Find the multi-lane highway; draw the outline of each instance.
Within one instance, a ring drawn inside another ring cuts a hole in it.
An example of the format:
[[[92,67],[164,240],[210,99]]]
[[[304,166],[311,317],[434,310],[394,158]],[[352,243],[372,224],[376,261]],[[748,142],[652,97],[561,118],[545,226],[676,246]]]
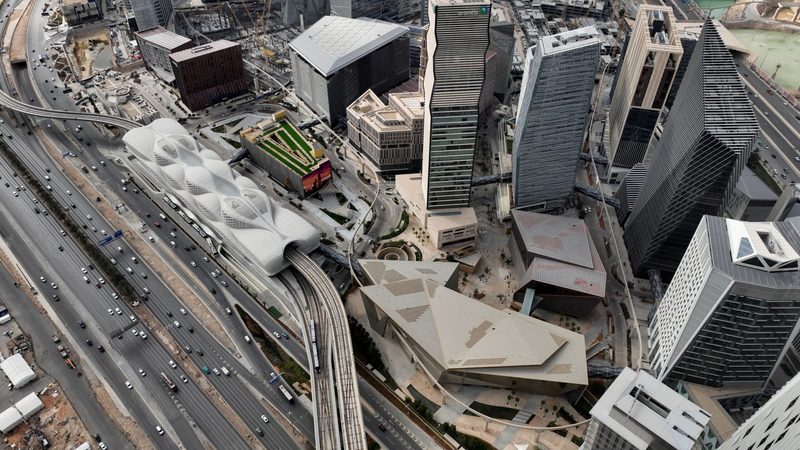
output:
[[[198,325],[196,333],[187,331],[190,327],[194,330],[197,324],[193,323],[194,319],[188,316],[182,318],[184,323],[183,332],[176,326],[169,326],[174,324],[166,313],[175,314],[182,308],[179,301],[141,262],[142,272],[138,267],[131,276],[133,284],[143,289],[146,283],[151,292],[151,296],[160,300],[172,300],[172,302],[165,302],[164,310],[159,310],[160,305],[151,308],[163,327],[169,331],[185,352],[194,345],[198,349],[207,348],[206,353],[194,352],[187,358],[199,366],[204,363],[213,368],[221,366],[226,359],[227,352]],[[234,377],[224,379],[211,376],[210,380],[220,392],[224,392],[223,396],[230,400],[235,410],[241,415],[243,420],[253,432],[260,427],[264,427],[266,432],[264,437],[259,437],[265,442],[269,448],[296,448],[297,444],[285,431],[277,427],[273,430],[266,429],[265,425],[261,419],[261,415],[265,413],[265,408],[258,400],[258,396],[253,394],[252,390],[233,381]],[[252,445],[247,444],[239,436],[238,432],[232,428],[211,403],[201,405],[182,405],[179,410],[191,410],[193,414],[203,414],[209,416],[218,415],[207,420],[209,427],[198,426],[201,430],[205,429],[207,436],[216,447],[227,447],[231,446],[245,448]],[[29,95],[36,100],[39,96],[39,92],[35,92],[25,70],[15,70],[15,79],[22,95]],[[95,228],[99,240],[100,235],[99,230],[113,231],[111,227],[103,221],[99,214],[89,214],[93,221],[86,218],[80,220],[89,221],[87,229]],[[82,153],[90,148],[89,146],[81,150],[74,148],[75,141],[69,136],[62,136],[56,141],[71,151]],[[86,140],[80,139],[82,143],[87,143],[89,139],[96,139],[96,142],[103,142],[105,138],[97,131],[88,126],[81,136],[86,136]],[[158,358],[153,355],[145,359],[148,362],[161,361],[165,368],[171,368],[167,362],[171,359],[168,355]],[[181,433],[181,440],[193,447],[192,442],[197,442],[196,438],[192,439],[187,433]],[[53,180],[52,188],[61,190],[62,194],[67,191],[77,193],[77,189],[71,188],[57,187]],[[99,159],[94,162],[101,171],[111,169],[111,165],[103,166]],[[127,246],[121,245],[125,254],[133,256],[135,254]],[[156,381],[158,373],[153,366],[150,380]],[[47,156],[42,153],[36,156],[46,161]],[[236,362],[230,362],[228,366],[235,369]],[[184,390],[191,392],[186,389],[180,389],[177,396],[181,396]],[[117,245],[109,247],[109,252],[113,252]],[[144,342],[154,342],[148,329],[147,333],[152,338]],[[38,72],[46,73],[43,65]],[[121,256],[117,256],[121,265],[123,260]],[[149,281],[142,278],[142,274],[148,277]],[[28,50],[32,52],[37,48],[32,47]],[[177,357],[173,356],[176,362],[180,363]],[[147,373],[150,365],[143,370]],[[35,227],[28,227],[27,229],[35,230]],[[35,164],[36,160],[27,162]],[[128,267],[133,263],[127,261]],[[175,312],[167,311],[167,307]],[[122,316],[127,317],[124,310]],[[202,361],[206,357],[210,361]],[[31,26],[31,31],[37,28]],[[19,136],[16,142],[21,142]],[[73,270],[80,270],[78,267]],[[60,128],[57,124],[55,128]]]
[[[201,444],[193,430],[193,423],[205,432],[210,442],[219,445],[229,441],[221,437],[235,432],[215,408],[210,400],[192,383],[181,385],[177,394],[170,393],[159,380],[158,372],[165,370],[177,379],[183,371],[170,368],[168,361],[175,358],[153,338],[145,339],[125,332],[121,340],[110,338],[115,331],[131,324],[152,337],[152,332],[139,323],[138,314],[119,298],[114,298],[115,292],[108,284],[96,285],[103,276],[91,267],[90,262],[68,235],[62,235],[63,226],[57,223],[52,214],[45,215],[46,207],[27,190],[16,190],[23,184],[4,161],[0,167],[0,175],[7,181],[0,185],[0,196],[6,197],[0,204],[3,234],[14,244],[13,248],[24,269],[31,274],[35,289],[40,293],[43,301],[48,303],[74,339],[75,350],[81,350],[106,382],[132,412],[143,430],[166,445],[177,435],[184,444]],[[91,214],[92,221],[85,217],[92,204],[76,191],[70,191],[71,185],[61,173],[38,161],[21,134],[7,142],[29,165],[34,174],[52,187],[54,196],[71,210],[75,220],[90,227],[111,230],[101,217]],[[156,424],[173,431],[166,439],[160,438],[155,431]],[[192,413],[184,415],[181,407],[175,404],[175,399]],[[5,128],[5,133],[14,135],[15,130]],[[125,381],[131,382],[132,389],[127,388]],[[139,374],[139,369],[145,370],[145,377]],[[101,353],[98,346],[103,346],[106,351]],[[248,447],[240,441],[239,448]],[[89,283],[84,282],[84,275],[89,279]]]
[[[174,310],[180,309],[179,302],[170,291],[164,285],[165,292],[163,297],[174,301],[171,306],[167,306],[162,311],[150,301],[148,305],[160,322],[160,326],[173,335],[174,339],[185,349],[187,344],[190,348],[197,348],[206,350],[199,358],[212,354],[211,362],[202,359],[195,361],[198,357],[198,352],[190,353],[188,357],[182,355],[183,359],[187,359],[197,364],[217,364],[213,366],[201,366],[206,367],[225,366],[231,368],[237,376],[245,379],[243,390],[236,392],[228,386],[222,386],[211,377],[212,383],[223,396],[230,401],[241,396],[252,400],[254,392],[257,399],[259,391],[272,390],[270,402],[273,405],[280,405],[281,397],[274,387],[266,384],[265,375],[271,368],[261,354],[251,346],[244,346],[239,348],[250,363],[245,367],[229,354],[229,349],[224,348],[210,336],[201,337],[201,333],[189,333],[185,336],[177,333],[178,327],[171,325],[169,314],[175,315]],[[82,130],[76,126],[82,122],[66,121],[62,122],[45,120],[39,122],[42,127],[59,146],[63,146],[65,150],[74,151],[79,154],[84,164],[96,166],[99,170],[96,175],[107,183],[111,182],[115,184],[114,188],[115,194],[121,197],[128,207],[140,214],[149,217],[158,211],[148,198],[120,189],[121,185],[116,185],[116,180],[128,177],[121,173],[113,164],[103,165],[99,163],[105,158],[97,149],[98,145],[104,145],[113,144],[106,134],[99,129],[89,126]],[[33,98],[32,105],[37,104],[39,99],[51,104],[53,108],[68,110],[74,107],[68,96],[63,95],[60,91],[61,86],[57,85],[55,77],[48,77],[51,73],[44,63],[39,69],[30,70],[24,67],[18,67],[14,69],[13,73],[16,84],[19,90],[19,96],[23,101]],[[355,372],[352,366],[352,361],[348,364],[340,364],[347,361],[348,356],[343,360],[340,355],[337,366],[345,365],[344,372],[336,366],[340,377],[344,373],[346,378],[352,380],[337,390],[337,394],[341,403],[346,405],[344,409],[345,415],[348,419],[343,428],[344,436],[342,440],[346,443],[347,447],[356,448],[363,446],[363,432],[360,408],[358,406],[358,388],[355,381]],[[297,430],[307,437],[311,434],[310,417],[301,407],[295,404],[279,406],[289,416]],[[250,426],[259,425],[260,416],[254,413],[264,408],[261,403],[255,404],[245,401],[232,405],[242,418]],[[205,262],[212,271],[203,270],[203,262],[196,270],[190,269],[201,281],[205,286],[218,286],[217,282],[223,279],[211,277],[210,273],[217,269],[216,264],[212,261]],[[40,52],[44,49],[44,36],[36,36],[37,30],[41,30],[41,26],[35,26],[33,22],[29,30],[29,51],[33,54],[36,49]],[[295,448],[293,442],[285,436],[275,442],[268,437],[264,440],[269,444],[268,448]],[[406,443],[402,432],[392,433],[393,438],[389,438],[390,442],[395,439],[400,448],[418,448]],[[343,316],[343,310],[336,313],[340,321],[338,333],[346,338],[346,350],[349,346],[349,337],[346,331],[346,321],[343,321],[345,330],[342,330],[341,324]],[[189,313],[181,321],[184,330],[197,325],[197,330],[201,328]],[[215,296],[214,302],[218,305],[217,311],[225,311],[227,293]],[[234,302],[243,299],[251,307],[256,304],[246,293],[242,292],[233,297]],[[377,428],[380,420],[373,417],[368,422],[368,428],[376,435],[382,434]],[[42,109],[29,109],[27,104],[23,105],[12,105],[26,113],[44,114]],[[234,316],[230,316],[229,322],[237,332],[245,333],[244,328]],[[185,255],[179,250],[176,255],[185,265],[193,256],[187,251]],[[147,283],[137,278],[137,272],[131,275],[133,284],[141,288]],[[157,236],[159,232],[165,234],[169,231],[165,228],[160,230],[152,229],[151,234]],[[405,425],[394,431],[403,429],[407,436],[412,435],[410,430]],[[161,292],[151,291],[151,298],[161,298]],[[222,436],[229,436],[231,429],[218,433]],[[148,269],[144,273],[152,280],[154,276]],[[166,257],[163,246],[154,245]],[[253,362],[256,362],[255,367],[256,374],[252,374],[248,369],[254,367]],[[132,125],[128,123],[113,123],[117,125],[127,127]],[[337,306],[341,308],[337,293],[335,297]],[[231,283],[232,290],[238,290],[238,286]],[[160,236],[162,242],[166,242],[167,236]],[[179,411],[185,412],[189,409],[179,407]],[[94,119],[94,117],[85,116],[80,119]],[[160,290],[162,284],[159,280],[156,284]],[[264,313],[261,309],[256,306],[257,313]],[[48,159],[42,152],[38,157]],[[133,252],[125,247],[122,252]],[[398,417],[400,416],[400,411],[393,411]],[[198,251],[194,252],[199,254],[194,259],[201,258]],[[49,86],[52,97],[47,93]],[[183,270],[189,267],[188,265],[179,269]],[[104,224],[110,232],[110,226]],[[421,430],[415,430],[421,436]],[[32,75],[36,82],[31,82]],[[269,316],[265,315],[268,320],[272,320]],[[181,341],[188,342],[185,346]],[[182,433],[178,432],[183,441]],[[382,409],[387,410],[385,404]],[[345,350],[350,355],[351,351]],[[176,424],[175,429],[180,429]],[[414,438],[408,441],[413,442]]]

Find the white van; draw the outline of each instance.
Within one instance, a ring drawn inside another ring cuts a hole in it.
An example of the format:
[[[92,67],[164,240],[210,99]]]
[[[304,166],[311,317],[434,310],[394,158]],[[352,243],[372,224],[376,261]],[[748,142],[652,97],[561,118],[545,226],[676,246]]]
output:
[[[225,376],[229,376],[230,374],[229,370],[225,367],[224,366],[220,369]]]

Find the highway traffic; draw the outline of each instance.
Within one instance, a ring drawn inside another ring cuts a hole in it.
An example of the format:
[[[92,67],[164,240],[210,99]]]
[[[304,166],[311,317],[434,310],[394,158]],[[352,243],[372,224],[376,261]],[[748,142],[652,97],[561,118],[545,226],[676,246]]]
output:
[[[236,315],[227,313],[236,302],[246,306],[251,314],[270,323],[268,330],[281,328],[246,292],[224,275],[214,262],[189,245],[185,252],[179,244],[172,252],[165,245],[169,240],[191,242],[180,228],[154,227],[146,220],[161,212],[138,188],[129,189],[122,183],[129,175],[114,162],[119,155],[118,142],[108,136],[106,131],[84,122],[40,119],[37,134],[45,134],[59,147],[92,169],[88,177],[108,191],[103,194],[115,204],[117,199],[130,211],[135,211],[148,226],[147,235],[153,237],[153,249],[166,261],[180,260],[181,264],[173,268],[200,294],[222,322],[230,326],[228,333],[237,345],[236,349],[225,348],[204,330],[202,326],[181,303],[143,259],[124,243],[124,239],[139,238],[129,235],[104,248],[107,256],[116,260],[132,284],[150,299],[146,304],[158,321],[154,326],[157,333],[167,332],[180,349],[162,346],[153,339],[153,330],[142,326],[136,314],[119,299],[69,238],[60,232],[63,227],[34,202],[29,190],[16,189],[20,208],[30,207],[30,211],[18,217],[28,217],[32,222],[0,224],[18,232],[16,238],[23,242],[41,240],[41,230],[46,230],[47,242],[57,244],[60,263],[48,266],[40,255],[48,254],[44,243],[34,245],[24,264],[29,273],[41,273],[46,282],[38,280],[49,302],[64,310],[55,312],[76,339],[84,338],[81,353],[104,371],[117,371],[116,375],[103,376],[123,401],[129,398],[136,420],[153,439],[170,439],[192,448],[202,440],[223,448],[244,448],[248,445],[229,421],[209,400],[214,394],[206,388],[198,388],[182,366],[193,363],[197,369],[218,373],[217,368],[230,370],[231,376],[210,375],[206,378],[229,403],[249,429],[268,448],[297,448],[297,443],[280,427],[267,428],[268,409],[280,409],[300,433],[313,440],[312,416],[298,403],[287,404],[277,387],[268,383],[266,374],[273,369],[255,346],[242,343],[246,331]],[[61,174],[52,170],[56,167],[27,130],[18,119],[0,129],[27,165],[51,187],[55,196],[70,208],[76,221],[85,227],[83,232],[99,239],[115,231],[88,200]],[[19,98],[35,105],[42,99],[51,108],[72,109],[76,106],[56,85],[47,82],[48,74],[44,63],[39,70],[16,66],[12,72]],[[33,14],[28,39],[30,50],[44,51],[46,42]],[[175,393],[166,387],[159,376],[163,371],[179,382]],[[369,420],[368,427],[375,436],[381,433],[376,420]],[[363,440],[363,433],[351,430],[347,439]],[[38,114],[41,110],[22,108],[24,112]],[[39,88],[49,85],[51,97]],[[235,355],[240,352],[245,356],[241,363]],[[110,338],[123,329],[120,339]],[[37,220],[50,223],[46,227],[38,225]],[[393,433],[401,443],[403,436]],[[288,345],[301,349],[297,342]],[[138,358],[127,353],[136,351]],[[199,280],[202,289],[192,281]]]

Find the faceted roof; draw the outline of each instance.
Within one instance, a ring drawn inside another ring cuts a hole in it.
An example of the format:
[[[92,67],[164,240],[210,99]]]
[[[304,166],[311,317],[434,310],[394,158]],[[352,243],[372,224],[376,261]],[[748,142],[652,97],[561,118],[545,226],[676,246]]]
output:
[[[312,65],[324,76],[328,76],[340,69],[388,43],[408,33],[408,28],[400,25],[369,19],[354,19],[336,16],[324,16],[296,38],[289,43],[290,47]]]

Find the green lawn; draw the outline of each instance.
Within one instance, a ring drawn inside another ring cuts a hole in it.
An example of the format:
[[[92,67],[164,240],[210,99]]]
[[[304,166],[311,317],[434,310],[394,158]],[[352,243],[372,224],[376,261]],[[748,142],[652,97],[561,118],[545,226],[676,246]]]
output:
[[[293,125],[286,121],[281,121],[281,128],[290,134],[294,140],[298,143],[302,150],[306,152],[311,156],[311,148],[299,132]]]
[[[275,144],[267,140],[265,140],[260,143],[260,147],[265,151],[269,153],[300,175],[305,175],[309,171],[308,167],[301,165],[300,163],[293,159]]]
[[[299,132],[287,121],[281,121],[279,129],[273,129],[259,145],[262,149],[272,155],[288,167],[300,175],[306,175],[317,161],[313,154],[310,146]],[[305,161],[289,153],[282,145],[288,147],[301,154],[305,157]]]

